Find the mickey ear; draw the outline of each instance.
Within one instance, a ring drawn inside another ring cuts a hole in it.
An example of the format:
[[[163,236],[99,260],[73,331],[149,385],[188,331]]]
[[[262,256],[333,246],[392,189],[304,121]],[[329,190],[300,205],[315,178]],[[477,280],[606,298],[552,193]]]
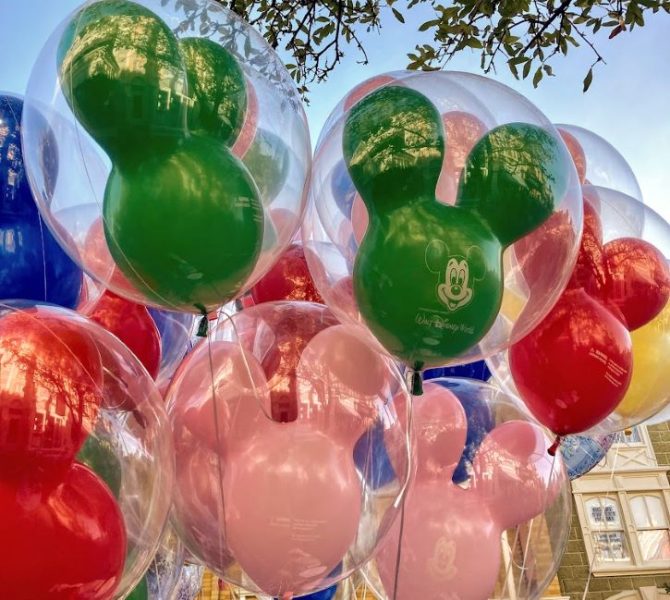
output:
[[[548,454],[549,442],[540,428],[530,423],[521,421],[510,421],[500,425],[489,433],[480,447],[473,462],[474,478],[473,482],[474,488],[487,504],[501,529],[506,529],[521,524],[542,513],[554,502],[566,480],[560,456],[552,457]]]
[[[193,101],[188,113],[189,130],[193,133],[210,135],[227,145],[232,145],[240,132],[247,108],[247,86],[242,69],[234,56],[227,50],[217,43],[205,38],[186,38],[179,41],[179,45],[187,72],[189,90],[189,94]]]
[[[442,240],[432,240],[426,248],[425,255],[425,262],[427,267],[431,272],[440,273],[445,269],[448,262],[449,251],[447,246]]]
[[[425,96],[409,88],[397,86],[386,86],[371,93],[352,108],[345,123],[343,138],[343,151],[345,162],[354,183],[369,209],[373,207],[379,211],[427,197],[434,201],[436,188],[442,166],[444,150],[444,136],[442,124],[438,110]]]
[[[469,156],[461,177],[457,205],[474,210],[485,220],[503,246],[507,246],[535,229],[549,217],[560,202],[567,190],[571,171],[569,154],[561,142],[541,127],[522,123],[511,123],[493,129],[476,144]]]

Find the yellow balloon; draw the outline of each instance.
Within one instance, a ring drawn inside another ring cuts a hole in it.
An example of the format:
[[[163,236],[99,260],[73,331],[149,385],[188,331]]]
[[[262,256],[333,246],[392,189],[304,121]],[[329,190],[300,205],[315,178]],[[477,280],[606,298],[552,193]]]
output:
[[[670,357],[670,301],[658,316],[644,326],[631,333],[633,356],[633,372],[631,382],[626,395],[616,409],[617,415],[625,419],[633,419],[637,422],[647,419],[653,415],[666,405],[670,394],[670,369],[668,369],[668,361]]]

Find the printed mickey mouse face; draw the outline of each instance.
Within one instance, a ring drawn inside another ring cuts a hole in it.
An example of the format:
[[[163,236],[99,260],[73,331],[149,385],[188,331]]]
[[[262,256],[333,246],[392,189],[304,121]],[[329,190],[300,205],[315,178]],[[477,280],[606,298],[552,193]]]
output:
[[[498,425],[484,438],[475,455],[469,488],[462,488],[452,482],[451,475],[461,457],[466,440],[467,419],[460,401],[448,388],[427,382],[424,396],[415,400],[413,412],[417,452],[417,470],[408,490],[404,506],[404,527],[397,521],[380,548],[377,564],[386,595],[402,600],[414,600],[418,598],[445,598],[461,600],[490,598],[499,574],[501,533],[545,512],[557,498],[566,480],[563,470],[547,453],[549,441],[539,427],[524,421],[509,421]],[[399,543],[402,558],[398,564]]]
[[[421,93],[406,87],[391,85],[371,93],[351,109],[344,126],[343,151],[349,174],[369,213],[371,221],[356,257],[353,280],[357,303],[365,322],[388,351],[416,370],[442,364],[474,347],[491,327],[499,311],[503,288],[501,258],[504,248],[545,222],[566,192],[570,173],[569,155],[560,142],[543,128],[517,122],[495,128],[480,138],[467,156],[454,207],[439,203],[435,195],[447,145],[443,122],[435,106]]]

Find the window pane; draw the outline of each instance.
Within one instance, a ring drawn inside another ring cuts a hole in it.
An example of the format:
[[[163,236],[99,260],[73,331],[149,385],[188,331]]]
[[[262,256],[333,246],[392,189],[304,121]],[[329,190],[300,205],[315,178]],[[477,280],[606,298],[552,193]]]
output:
[[[644,562],[650,561],[670,560],[670,536],[667,530],[660,530],[656,531],[648,531],[638,532],[638,538]]]
[[[643,442],[639,427],[635,427],[627,433],[622,431],[616,434],[615,443],[627,445],[628,444],[639,444]]]
[[[595,552],[599,562],[628,561],[630,556],[627,545],[625,536],[623,532],[609,532],[605,533],[597,533],[593,535]]]
[[[622,529],[618,504],[615,500],[608,498],[591,498],[585,502],[586,512],[592,528],[601,529]]]
[[[668,526],[666,512],[662,498],[656,495],[646,495],[633,497],[630,502],[632,512],[636,527],[641,528],[664,528]]]

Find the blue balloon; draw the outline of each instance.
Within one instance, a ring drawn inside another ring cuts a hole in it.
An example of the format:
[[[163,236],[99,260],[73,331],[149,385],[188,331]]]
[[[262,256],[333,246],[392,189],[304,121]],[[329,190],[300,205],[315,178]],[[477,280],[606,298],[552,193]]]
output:
[[[306,595],[300,596],[296,596],[294,600],[332,600],[337,593],[338,583],[332,586],[323,590]],[[342,563],[339,563],[329,575],[329,577],[339,575],[342,569]]]
[[[434,379],[440,377],[462,377],[484,381],[488,381],[491,377],[491,373],[485,361],[477,361],[477,362],[449,367],[444,367],[429,369],[424,372],[424,380]]]
[[[0,299],[19,299],[46,302],[74,309],[78,304],[83,282],[83,273],[58,244],[40,217],[24,168],[21,141],[21,118],[24,104],[20,98],[8,95],[0,95]],[[44,165],[46,184],[54,188],[59,165],[53,160],[56,154],[53,150],[42,154],[47,158],[51,156],[52,162]],[[55,140],[52,136],[43,142],[55,149]]]
[[[176,368],[191,348],[191,329],[194,317],[186,313],[180,313],[148,307],[149,312],[157,327],[161,341],[161,358],[160,371],[171,375]]]
[[[460,384],[457,380],[439,381],[434,382],[454,392],[463,407],[467,420],[467,428],[466,441],[461,458],[452,477],[452,481],[456,484],[463,483],[469,479],[473,460],[479,447],[488,433],[495,428],[495,419],[484,399],[472,387]]]
[[[607,452],[614,442],[616,434],[599,436],[577,435],[572,435],[562,438],[560,446],[561,454],[569,476],[570,480],[574,480],[590,471],[603,460]]]
[[[384,432],[382,424],[376,424],[362,435],[355,445],[353,453],[354,461],[356,465],[361,472],[367,483],[373,489],[377,489],[389,483],[395,479],[396,475],[385,447],[384,440]]]

